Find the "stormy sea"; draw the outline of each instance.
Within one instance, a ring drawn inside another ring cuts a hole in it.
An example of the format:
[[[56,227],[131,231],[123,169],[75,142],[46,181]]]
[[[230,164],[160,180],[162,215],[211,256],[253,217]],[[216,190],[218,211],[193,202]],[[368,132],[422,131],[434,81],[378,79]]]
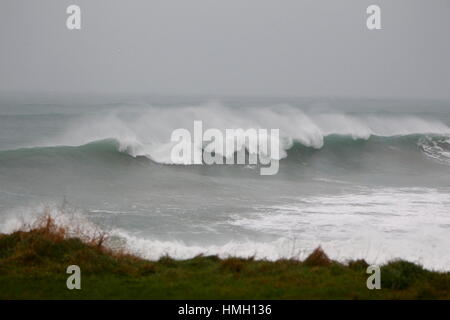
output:
[[[380,263],[397,258],[419,263],[430,269],[450,271],[450,104],[437,101],[387,100],[324,98],[195,97],[61,97],[2,97],[0,104],[0,233],[11,232],[34,219],[45,208],[55,212],[58,221],[91,231],[100,229],[108,233],[110,242],[144,258],[157,259],[165,254],[181,260],[201,254],[225,256],[254,256],[261,259],[302,258],[320,245],[331,258],[341,261],[363,258],[372,263]],[[279,171],[276,175],[262,176],[257,165],[184,165],[171,162],[171,133],[178,128],[193,130],[194,121],[202,121],[205,128],[279,129],[280,137]]]

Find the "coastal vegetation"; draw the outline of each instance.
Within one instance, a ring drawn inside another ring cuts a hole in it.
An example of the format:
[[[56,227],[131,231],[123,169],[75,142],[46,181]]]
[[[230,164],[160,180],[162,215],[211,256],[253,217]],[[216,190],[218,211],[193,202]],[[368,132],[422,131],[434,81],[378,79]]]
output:
[[[189,260],[175,260],[168,256],[162,257],[157,261],[148,261],[122,251],[110,249],[105,244],[106,235],[102,234],[90,239],[82,239],[70,236],[65,228],[56,225],[51,217],[47,216],[32,228],[0,235],[0,299],[450,299],[450,273],[429,271],[416,264],[405,261],[393,261],[381,266],[381,290],[369,290],[366,285],[368,264],[363,260],[341,263],[331,260],[320,247],[302,261],[294,259],[283,259],[275,261],[256,260],[252,258],[205,256],[200,255]],[[81,290],[69,290],[65,284],[69,276],[66,272],[68,265],[78,265],[81,270]]]

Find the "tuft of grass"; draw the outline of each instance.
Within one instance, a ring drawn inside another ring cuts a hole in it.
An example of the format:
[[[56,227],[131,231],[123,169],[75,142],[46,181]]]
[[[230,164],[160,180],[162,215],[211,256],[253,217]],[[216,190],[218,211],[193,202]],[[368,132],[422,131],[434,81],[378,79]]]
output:
[[[332,264],[332,260],[328,257],[321,247],[317,247],[303,262],[304,266],[319,267],[323,267],[328,266]]]

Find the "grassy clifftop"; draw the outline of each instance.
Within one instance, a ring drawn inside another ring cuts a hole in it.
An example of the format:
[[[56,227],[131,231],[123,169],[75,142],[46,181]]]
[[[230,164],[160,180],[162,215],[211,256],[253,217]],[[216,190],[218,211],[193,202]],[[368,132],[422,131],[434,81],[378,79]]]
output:
[[[381,267],[382,290],[368,290],[366,286],[367,275],[366,270],[367,264],[362,260],[354,261],[344,265],[329,259],[322,250],[318,249],[303,261],[291,260],[279,260],[275,262],[236,258],[221,259],[215,256],[199,256],[189,260],[179,261],[164,257],[157,261],[147,261],[131,255],[110,250],[103,245],[103,237],[87,241],[68,237],[64,229],[56,227],[50,219],[38,227],[28,230],[0,236],[0,299],[437,299],[450,299],[450,273],[438,273],[425,270],[419,266],[405,261],[395,261]],[[74,264],[81,267],[81,290],[67,290],[66,283],[67,277],[66,268]]]

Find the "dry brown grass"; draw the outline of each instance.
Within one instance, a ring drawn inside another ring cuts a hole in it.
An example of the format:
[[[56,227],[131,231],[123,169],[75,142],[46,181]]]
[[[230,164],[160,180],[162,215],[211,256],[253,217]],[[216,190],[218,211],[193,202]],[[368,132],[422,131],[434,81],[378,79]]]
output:
[[[23,222],[21,227],[16,231],[21,232],[31,232],[44,235],[56,241],[61,241],[70,238],[78,238],[87,244],[99,247],[103,247],[108,238],[108,233],[98,228],[86,232],[83,228],[82,224],[74,222],[69,218],[67,222],[68,225],[58,224],[57,221],[59,216],[75,216],[75,213],[71,210],[67,208],[66,204],[64,204],[52,210],[51,206],[46,206],[37,214],[37,218],[31,223],[27,223]],[[51,212],[55,210],[55,214]]]
[[[67,252],[65,259],[74,264],[82,264],[87,266],[87,270],[93,270],[98,269],[94,262],[100,257],[107,257],[109,261],[126,261],[126,263],[122,263],[120,267],[130,273],[134,273],[134,264],[142,263],[142,259],[131,254],[124,249],[117,248],[113,249],[107,246],[108,234],[100,229],[88,233],[84,232],[81,227],[75,226],[68,227],[57,223],[50,208],[47,206],[34,222],[27,224],[23,224],[22,228],[10,235],[0,235],[0,239],[9,237],[15,240],[9,249],[12,254],[2,261],[5,263],[21,263],[31,268],[38,265],[53,263],[57,257],[59,259]],[[150,269],[145,272],[151,272]]]
[[[317,247],[302,263],[306,266],[317,266],[319,267],[328,266],[334,262],[326,255],[326,254],[321,247]]]

